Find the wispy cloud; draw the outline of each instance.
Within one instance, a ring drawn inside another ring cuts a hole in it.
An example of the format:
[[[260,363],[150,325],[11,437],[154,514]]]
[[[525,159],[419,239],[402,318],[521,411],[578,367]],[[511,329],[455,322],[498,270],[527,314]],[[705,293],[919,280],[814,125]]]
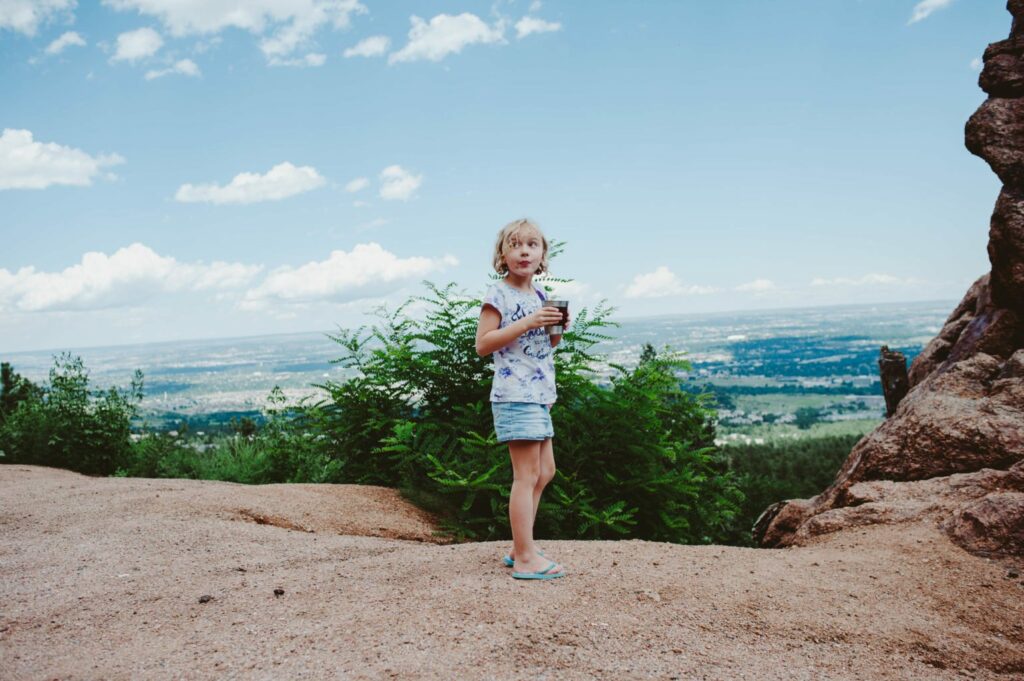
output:
[[[911,17],[907,24],[914,24],[928,17],[936,11],[948,7],[954,0],[923,0],[914,6]]]
[[[500,20],[492,27],[472,13],[463,13],[458,15],[441,14],[434,17],[428,22],[417,16],[411,16],[412,27],[408,35],[409,41],[405,46],[389,55],[388,63],[410,62],[420,60],[439,61],[451,54],[457,54],[468,45],[500,43],[504,41],[504,20]]]
[[[521,39],[531,34],[538,33],[555,32],[561,30],[562,26],[557,22],[549,22],[538,18],[526,16],[522,18],[514,25],[517,32],[517,39]]]
[[[50,43],[45,50],[46,55],[55,55],[59,54],[65,49],[70,46],[85,46],[86,42],[77,32],[69,31],[64,33],[59,37]]]
[[[661,266],[651,272],[637,275],[625,289],[625,298],[657,298],[670,296],[701,295],[716,292],[713,287],[695,285],[685,286],[667,266]]]
[[[554,281],[548,282],[541,280],[535,282],[539,284],[550,285],[553,290],[551,296],[552,299],[564,299],[570,301],[570,309],[582,307],[589,302],[596,302],[600,296],[594,292],[589,284],[577,281],[560,282]]]
[[[737,286],[736,285],[735,290],[744,292],[765,293],[776,289],[777,288],[774,282],[768,279],[760,278]]]
[[[151,56],[157,52],[163,44],[163,40],[159,33],[151,28],[146,27],[131,31],[122,33],[117,36],[115,53],[111,61],[125,61],[134,62]]]
[[[106,167],[124,163],[124,158],[117,154],[92,156],[82,150],[53,143],[36,142],[31,131],[22,129],[5,129],[0,137],[0,189],[43,189],[53,185],[88,186]]]
[[[172,74],[178,74],[193,77],[199,77],[201,74],[197,65],[190,59],[183,59],[178,61],[172,66],[165,69],[148,71],[145,75],[145,80],[151,80]]]
[[[247,292],[240,304],[241,309],[260,310],[275,303],[346,302],[385,295],[410,282],[432,273],[459,264],[454,256],[446,255],[439,258],[417,257],[401,258],[386,250],[378,243],[357,244],[350,252],[334,250],[326,260],[310,262],[295,268],[285,266],[272,271],[261,284]]]
[[[816,287],[823,286],[835,287],[836,286],[879,286],[912,285],[924,283],[920,280],[913,278],[902,278],[887,274],[881,273],[870,273],[856,278],[841,277],[831,278],[825,278],[817,277],[811,280],[811,285]]]
[[[117,10],[132,11],[159,19],[170,34],[176,37],[215,34],[227,28],[239,28],[261,37],[260,48],[270,64],[315,66],[308,57],[296,61],[287,59],[289,55],[310,43],[317,32],[329,26],[336,30],[349,28],[353,16],[367,13],[367,8],[357,0],[247,0],[243,2],[232,1],[170,0],[103,0],[104,4]]]
[[[381,56],[387,52],[390,48],[391,42],[388,36],[378,35],[366,38],[361,41],[351,48],[344,49],[343,56],[347,58],[356,57],[370,57]]]
[[[367,188],[370,184],[369,178],[363,177],[359,177],[353,179],[345,185],[345,191],[351,193],[355,193]]]
[[[981,57],[976,57],[970,61],[970,67],[972,70],[979,71],[983,68],[983,61]]]
[[[382,199],[407,201],[412,197],[417,189],[422,185],[423,175],[415,175],[398,165],[393,165],[384,169],[379,176],[381,183],[379,195]]]
[[[71,18],[76,5],[76,0],[1,0],[0,5],[0,29],[7,29],[22,33],[29,36],[34,36],[40,25],[49,21],[58,16],[63,15]]]
[[[320,53],[308,53],[304,57],[292,58],[283,58],[275,56],[269,58],[267,63],[271,66],[311,67],[319,67],[324,65],[326,61],[326,54]]]
[[[86,252],[80,262],[57,272],[38,271],[33,267],[25,267],[13,272],[0,268],[0,309],[15,309],[26,312],[37,312],[49,310],[84,310],[128,306],[140,303],[161,292],[182,290],[235,289],[247,286],[261,270],[262,266],[216,261],[210,264],[179,262],[172,257],[161,256],[142,243],[134,243],[109,255],[99,252]]]
[[[275,166],[265,174],[244,172],[237,175],[226,185],[206,184],[199,185],[185,184],[178,189],[175,198],[181,202],[201,202],[217,204],[245,204],[282,199],[319,188],[327,182],[313,167],[307,166],[298,167],[287,161]]]

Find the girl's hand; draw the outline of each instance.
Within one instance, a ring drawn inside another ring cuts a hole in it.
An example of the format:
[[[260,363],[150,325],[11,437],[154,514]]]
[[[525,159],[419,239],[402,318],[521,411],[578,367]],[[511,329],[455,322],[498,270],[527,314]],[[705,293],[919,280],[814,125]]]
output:
[[[524,319],[528,329],[534,329],[556,324],[560,323],[562,317],[560,309],[550,306],[542,306],[542,307]]]

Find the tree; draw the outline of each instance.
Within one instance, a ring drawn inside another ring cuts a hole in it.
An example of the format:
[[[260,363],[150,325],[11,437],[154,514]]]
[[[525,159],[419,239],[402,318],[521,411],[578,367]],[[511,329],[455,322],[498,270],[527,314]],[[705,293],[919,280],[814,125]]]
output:
[[[143,380],[142,371],[136,370],[129,389],[110,388],[106,391],[90,391],[87,371],[81,358],[66,352],[56,357],[49,374],[49,385],[38,394],[20,401],[14,411],[6,417],[0,430],[0,445],[8,461],[66,468],[93,475],[110,475],[131,456],[130,421],[137,413],[137,405],[142,400]]]
[[[799,429],[808,429],[820,420],[821,414],[819,409],[811,407],[800,407],[795,412],[795,423]]]
[[[2,426],[5,418],[16,410],[19,403],[27,400],[40,398],[42,394],[42,389],[13,371],[13,366],[4,361],[0,366],[0,426]]]

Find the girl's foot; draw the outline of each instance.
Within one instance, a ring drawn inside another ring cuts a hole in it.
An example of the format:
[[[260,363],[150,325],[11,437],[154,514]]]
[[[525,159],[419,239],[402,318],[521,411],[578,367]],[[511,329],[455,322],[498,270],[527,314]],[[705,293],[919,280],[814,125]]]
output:
[[[513,570],[515,572],[523,573],[538,572],[543,570],[547,574],[557,574],[564,570],[563,566],[540,556],[534,556],[533,560],[529,561],[516,561]],[[551,566],[550,570],[546,569]]]

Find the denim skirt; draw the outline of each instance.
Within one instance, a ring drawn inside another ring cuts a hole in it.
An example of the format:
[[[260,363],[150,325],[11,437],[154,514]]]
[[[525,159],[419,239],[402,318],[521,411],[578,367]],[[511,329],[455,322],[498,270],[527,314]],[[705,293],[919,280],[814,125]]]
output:
[[[494,419],[494,425],[498,443],[514,440],[542,440],[553,437],[554,433],[548,405],[538,403],[516,402],[492,402],[492,412]]]

